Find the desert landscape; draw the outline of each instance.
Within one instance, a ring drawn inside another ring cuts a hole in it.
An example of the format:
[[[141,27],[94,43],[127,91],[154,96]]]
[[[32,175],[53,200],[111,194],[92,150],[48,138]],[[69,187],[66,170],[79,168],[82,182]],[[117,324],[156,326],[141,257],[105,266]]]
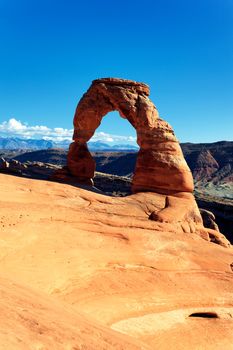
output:
[[[215,187],[222,179],[228,191],[232,183],[230,158],[222,164],[213,151],[219,162],[212,160],[210,151],[192,152],[193,145],[185,145],[187,158],[192,159],[194,166],[191,172],[184,158],[182,150],[170,125],[159,117],[156,107],[149,98],[149,87],[144,84],[122,79],[105,79],[94,80],[88,91],[79,102],[74,119],[74,140],[68,151],[50,150],[29,152],[14,150],[2,150],[0,181],[1,197],[0,235],[1,317],[0,348],[12,350],[85,349],[178,349],[208,349],[212,350],[233,349],[233,254],[230,233],[224,237],[215,221],[214,214],[205,210],[199,210],[193,193],[194,189],[193,175],[202,204],[209,201],[198,182],[202,185],[212,180]],[[121,116],[127,119],[136,127],[140,149],[136,158],[136,153],[116,154],[89,153],[87,142],[109,109],[118,110]],[[97,166],[109,166],[120,171],[119,175],[95,172],[95,157]],[[231,208],[231,198],[223,194],[218,203],[220,210],[221,204]],[[218,169],[224,167],[224,177],[217,176]],[[122,164],[129,164],[124,158],[132,159],[126,170]],[[44,159],[30,158],[40,155]],[[115,184],[119,185],[117,191],[113,189]],[[52,161],[47,161],[49,156],[54,157]]]
[[[148,219],[150,213],[161,209],[164,205],[164,195],[142,193],[120,198],[106,196],[65,184],[58,184],[41,180],[32,180],[1,174],[1,296],[1,333],[0,338],[1,348],[14,349],[116,349],[170,349],[176,344],[176,349],[232,349],[233,303],[232,265],[233,259],[232,248],[227,248],[205,240],[194,232],[185,232],[180,223],[161,223]]]
[[[0,4],[0,268],[0,350],[233,350],[233,106],[232,102],[233,80],[233,2],[229,0],[126,0],[49,1],[3,0]]]

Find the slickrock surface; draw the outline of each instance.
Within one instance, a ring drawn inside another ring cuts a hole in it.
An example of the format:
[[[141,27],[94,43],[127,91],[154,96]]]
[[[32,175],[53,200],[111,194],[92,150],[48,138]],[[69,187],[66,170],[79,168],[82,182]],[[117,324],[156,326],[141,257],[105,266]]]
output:
[[[233,349],[233,250],[205,240],[193,231],[202,229],[197,221],[193,226],[193,205],[191,212],[188,204],[192,201],[186,194],[181,198],[153,193],[139,193],[123,198],[109,197],[69,185],[22,178],[0,174],[1,207],[0,224],[0,273],[2,277],[1,288],[0,348],[11,350],[26,349],[134,349],[146,347],[153,349],[209,349],[213,350]],[[168,200],[174,212],[170,211],[171,222],[160,222]],[[5,278],[15,281],[11,284],[5,282]],[[26,288],[40,291],[40,295]],[[177,202],[175,211],[173,201]],[[120,333],[127,334],[124,339]],[[111,333],[110,328],[116,331]]]
[[[118,111],[121,117],[126,118],[136,130],[137,134],[137,142],[140,148],[138,153],[135,171],[132,184],[132,188],[133,192],[143,192],[147,191],[156,192],[167,194],[173,194],[177,192],[193,192],[193,182],[192,175],[187,165],[179,144],[170,125],[159,117],[157,109],[148,97],[149,93],[149,87],[145,84],[133,81],[113,78],[104,78],[93,81],[91,86],[83,96],[78,104],[74,118],[74,133],[73,138],[74,142],[70,146],[67,163],[68,169],[68,174],[76,178],[78,182],[90,185],[94,176],[95,167],[95,163],[87,147],[87,143],[93,135],[100,124],[103,117],[109,112],[114,111]]]
[[[131,338],[115,332],[106,327],[101,326],[83,315],[79,315],[72,307],[66,304],[52,300],[50,297],[34,291],[29,288],[8,280],[4,278],[0,278],[0,291],[1,295],[0,302],[0,349],[31,350],[53,350],[100,349],[122,350],[126,349],[139,350],[146,349],[146,346],[142,346]]]

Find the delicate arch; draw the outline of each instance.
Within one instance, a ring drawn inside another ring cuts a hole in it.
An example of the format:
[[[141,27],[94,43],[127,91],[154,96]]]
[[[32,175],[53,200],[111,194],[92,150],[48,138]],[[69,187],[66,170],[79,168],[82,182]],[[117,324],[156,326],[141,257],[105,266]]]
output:
[[[133,192],[144,191],[161,192],[159,193],[193,192],[193,182],[191,173],[184,159],[181,149],[172,129],[168,123],[159,118],[157,109],[149,98],[149,87],[145,84],[133,81],[113,78],[104,78],[102,79],[94,80],[88,90],[83,96],[78,104],[74,118],[74,127],[73,142],[70,146],[68,154],[67,166],[70,173],[80,182],[91,184],[95,169],[95,163],[88,149],[87,144],[100,124],[103,117],[109,112],[114,111],[118,111],[121,117],[126,118],[136,130],[137,134],[137,142],[140,148],[137,159],[136,167],[133,179],[132,188]]]

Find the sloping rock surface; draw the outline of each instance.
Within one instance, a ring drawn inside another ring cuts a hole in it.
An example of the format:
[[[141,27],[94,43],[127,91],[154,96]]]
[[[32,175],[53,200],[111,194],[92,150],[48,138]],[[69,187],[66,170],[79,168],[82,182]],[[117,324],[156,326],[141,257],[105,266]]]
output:
[[[8,284],[7,291],[2,294],[2,299],[8,303],[2,308],[1,325],[4,349],[47,349],[53,340],[55,349],[60,349],[62,343],[60,329],[64,331],[64,340],[67,349],[83,348],[75,343],[77,331],[84,343],[83,349],[95,349],[96,330],[100,339],[100,349],[133,349],[144,345],[152,349],[175,349],[209,349],[207,350],[233,349],[233,317],[232,248],[226,248],[203,239],[191,230],[192,226],[187,219],[174,218],[173,222],[151,221],[151,215],[158,215],[165,206],[165,196],[154,193],[140,193],[122,198],[109,197],[69,185],[28,179],[0,174],[1,207],[0,226],[0,274],[20,285],[24,285],[48,295],[45,303],[40,299],[41,312],[38,311],[37,302],[31,294]],[[108,333],[106,329],[89,322],[83,327],[79,316],[68,316],[71,311],[69,305],[85,317],[132,338],[132,342],[127,338],[115,338],[115,333]],[[30,314],[29,321],[23,319],[22,324],[12,317],[12,309],[17,311],[20,321],[23,315]],[[67,305],[65,312],[55,309],[52,298],[56,304],[60,301]],[[16,346],[17,339],[22,339],[21,348]],[[38,329],[46,334],[38,335]],[[10,334],[13,323],[17,323]],[[49,339],[44,336],[49,333]],[[8,291],[11,296],[7,299]]]
[[[30,288],[11,281],[5,278],[0,278],[0,328],[0,348],[10,350],[48,350],[52,349],[61,350],[68,349],[72,350],[79,349],[93,350],[100,349],[122,350],[126,349],[139,350],[146,349],[146,346],[142,346],[134,340],[113,331],[106,327],[104,327],[84,316],[77,313],[75,309],[68,305],[54,300],[45,294],[37,292]]]

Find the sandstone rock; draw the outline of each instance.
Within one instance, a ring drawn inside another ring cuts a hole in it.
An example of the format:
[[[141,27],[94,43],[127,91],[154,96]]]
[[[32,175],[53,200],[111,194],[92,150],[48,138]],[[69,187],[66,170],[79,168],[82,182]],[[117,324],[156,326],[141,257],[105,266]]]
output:
[[[140,147],[138,154],[132,182],[132,193],[151,192],[165,195],[165,206],[159,211],[149,213],[151,220],[164,223],[176,224],[186,233],[196,233],[210,241],[213,234],[205,230],[200,213],[192,193],[194,188],[192,175],[183,156],[181,148],[170,125],[159,117],[157,110],[149,98],[149,87],[145,84],[127,80],[111,78],[104,78],[93,81],[91,86],[83,96],[78,104],[74,118],[74,127],[73,142],[70,146],[67,159],[67,166],[61,171],[57,172],[54,176],[54,180],[92,185],[95,171],[95,163],[86,145],[100,124],[103,117],[110,111],[118,111],[121,117],[126,118],[137,131],[137,142]],[[228,247],[229,241],[215,233],[213,241]]]
[[[99,350],[143,348],[169,350],[174,348],[178,350],[223,349],[231,350],[233,342],[233,291],[232,274],[233,251],[211,241],[218,232],[204,227],[189,194],[185,193],[176,196],[141,192],[125,197],[114,197],[106,196],[65,184],[35,180],[0,174],[0,247],[0,274],[12,282],[7,283],[1,278],[0,319],[0,345],[6,350],[43,349],[78,349]],[[158,215],[159,221],[149,220],[153,213]],[[122,336],[119,332],[125,333],[132,338]],[[208,318],[212,313],[217,318]],[[110,328],[118,332],[112,333]]]
[[[67,166],[71,175],[77,177],[78,180],[89,182],[94,175],[95,168],[86,144],[94,134],[100,124],[103,117],[109,112],[115,110],[119,112],[120,116],[127,119],[137,131],[137,141],[140,148],[137,159],[136,167],[133,179],[132,187],[133,193],[148,191],[157,192],[167,194],[173,194],[179,192],[193,192],[193,181],[191,173],[185,161],[179,144],[170,125],[166,122],[159,118],[158,111],[148,97],[149,93],[149,87],[145,84],[127,80],[111,78],[105,78],[93,81],[91,86],[88,91],[84,94],[77,107],[74,119],[74,133],[73,137],[74,141],[69,150]]]
[[[199,208],[203,221],[204,227],[213,229],[217,231],[219,231],[218,225],[217,225],[215,221],[215,217],[213,213],[205,209]]]
[[[7,162],[2,156],[0,159],[0,169],[5,169],[9,168],[9,162]]]
[[[93,180],[95,169],[95,162],[91,155],[85,142],[80,144],[80,143],[73,142],[70,146],[67,158],[67,168],[68,168],[71,175],[75,177],[77,182],[82,183],[90,184],[91,185],[93,184]]]
[[[0,348],[10,350],[47,350],[51,349],[58,350],[73,350],[77,349],[96,350],[96,349],[121,350],[127,349],[134,350],[143,350],[149,349],[131,338],[103,326],[83,315],[78,314],[72,307],[66,304],[53,300],[54,298],[34,290],[28,287],[7,279],[1,276],[0,293],[1,293],[0,306],[0,323],[1,327],[0,336]]]
[[[233,204],[231,200],[227,199],[222,199],[204,194],[204,195],[200,193],[196,193],[196,200],[199,207],[200,208],[207,210],[207,211],[212,213],[217,219],[218,225],[220,232],[224,234],[232,244],[233,242]],[[204,222],[204,217],[203,220]]]
[[[194,167],[193,171],[193,175],[196,181],[199,181],[205,179],[207,182],[219,168],[219,164],[217,162],[214,158],[209,150],[202,150],[197,156],[195,169]]]

